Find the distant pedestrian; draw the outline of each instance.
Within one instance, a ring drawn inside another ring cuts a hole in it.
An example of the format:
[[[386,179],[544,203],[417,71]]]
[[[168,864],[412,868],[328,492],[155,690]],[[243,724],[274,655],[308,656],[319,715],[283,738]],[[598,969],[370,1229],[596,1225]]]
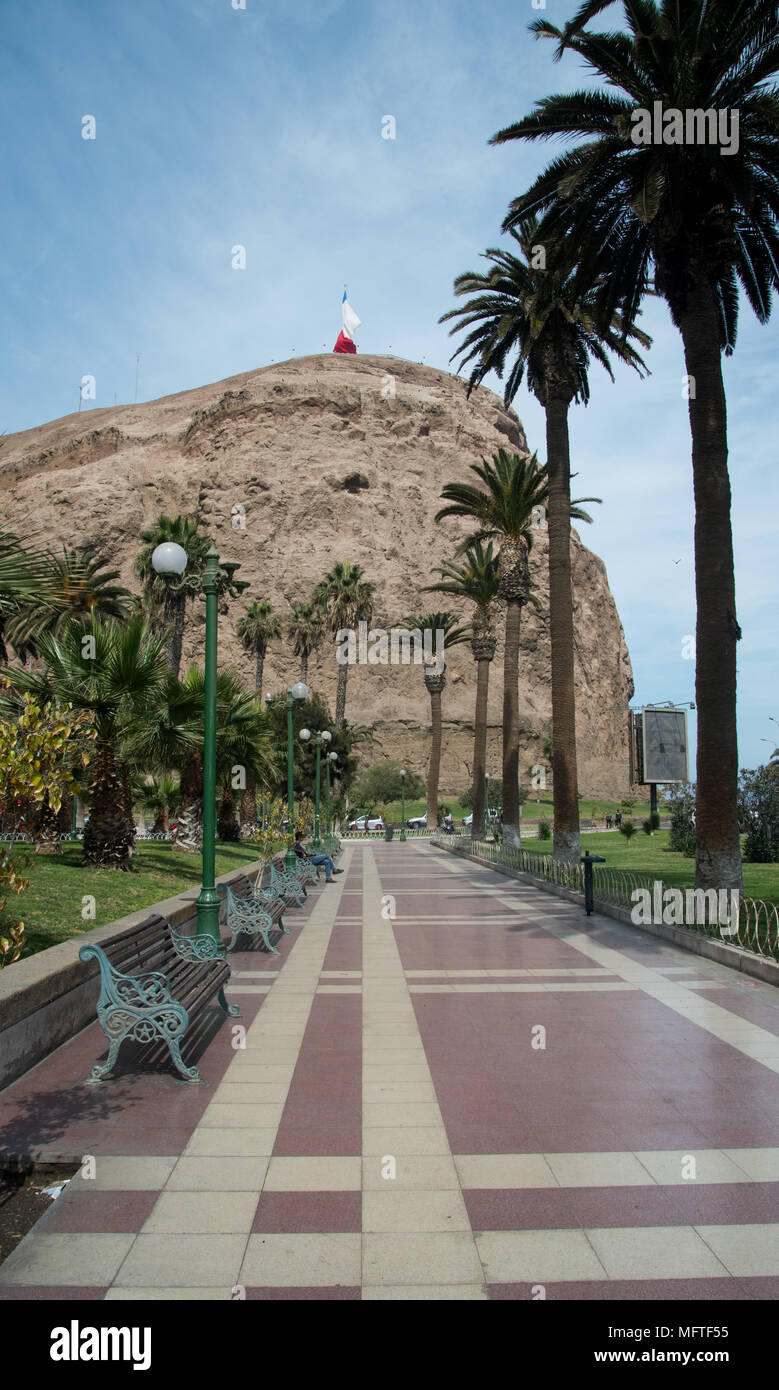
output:
[[[615,825],[617,829],[620,829],[622,822],[622,815],[621,811],[617,811],[614,818]]]
[[[607,813],[606,818],[606,828],[611,830],[613,822],[611,813]]]

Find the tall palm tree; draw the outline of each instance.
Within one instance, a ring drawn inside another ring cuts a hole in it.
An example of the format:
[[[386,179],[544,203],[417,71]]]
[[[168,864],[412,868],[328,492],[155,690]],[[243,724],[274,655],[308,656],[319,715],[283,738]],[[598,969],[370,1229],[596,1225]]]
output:
[[[37,641],[39,654],[47,669],[41,674],[14,669],[14,687],[31,691],[44,701],[53,700],[90,713],[96,736],[94,755],[90,770],[90,814],[83,841],[86,862],[107,867],[127,869],[134,838],[132,807],[128,805],[127,784],[118,756],[122,737],[144,720],[158,703],[159,693],[167,672],[163,638],[154,636],[140,614],[124,625],[94,615],[87,623],[71,618],[58,635],[44,633]]]
[[[485,836],[485,813],[487,714],[490,665],[494,657],[497,644],[494,619],[494,605],[497,598],[499,583],[498,560],[493,554],[492,542],[485,547],[478,541],[466,550],[464,564],[449,563],[440,568],[441,581],[427,590],[470,600],[476,607],[471,623],[471,649],[477,665],[477,684],[474,737],[472,839],[483,840]]]
[[[144,545],[135,562],[136,572],[142,580],[147,600],[152,610],[161,610],[163,620],[169,630],[167,644],[168,659],[175,675],[180,671],[187,600],[199,591],[200,579],[204,570],[210,540],[199,530],[200,523],[198,517],[177,515],[174,519],[161,514],[151,528],[140,533]],[[152,566],[151,557],[157,545],[170,541],[181,546],[187,552],[188,562],[183,575],[158,575]]]
[[[303,683],[307,683],[308,663],[310,655],[321,645],[325,629],[323,614],[317,604],[299,602],[291,605],[291,616],[287,622],[287,632],[292,641],[294,651],[301,661],[300,678]]]
[[[362,567],[348,561],[336,563],[314,590],[314,602],[321,606],[328,628],[334,635],[344,629],[357,629],[359,622],[370,622],[373,611],[375,593],[373,584],[367,581]],[[348,664],[343,662],[339,664],[335,714],[336,727],[343,728],[345,723],[345,716]]]
[[[526,370],[528,386],[545,410],[547,440],[549,601],[553,722],[558,732],[553,769],[554,823],[554,859],[578,864],[581,852],[577,788],[573,624],[570,537],[571,499],[568,412],[572,402],[589,400],[588,366],[592,357],[603,365],[613,380],[608,351],[640,370],[645,366],[631,345],[622,339],[622,320],[618,314],[603,328],[598,324],[596,286],[578,290],[574,267],[553,244],[540,245],[537,221],[531,217],[510,233],[521,254],[490,248],[484,257],[492,266],[486,274],[468,272],[455,279],[455,295],[474,295],[463,308],[450,310],[441,320],[456,319],[450,334],[471,330],[455,354],[464,364],[476,360],[469,381],[469,393],[493,369],[502,378],[509,359],[516,354],[506,382],[504,400],[508,406],[514,399]],[[645,347],[651,342],[646,335],[633,328],[630,333]],[[538,249],[544,250],[543,264],[538,264]]]
[[[498,596],[506,603],[503,709],[503,843],[519,846],[519,707],[518,688],[521,609],[530,599],[528,556],[533,541],[533,526],[539,507],[545,507],[548,494],[546,471],[539,466],[536,456],[524,457],[500,449],[491,459],[470,466],[482,485],[455,483],[445,485],[441,495],[449,504],[437,512],[436,521],[452,516],[467,518],[477,523],[478,529],[468,543],[497,539],[500,546],[498,558],[499,578]]]
[[[97,553],[93,547],[63,548],[62,555],[52,557],[49,572],[49,592],[45,602],[29,600],[20,604],[16,613],[7,623],[7,636],[19,654],[37,650],[37,640],[43,632],[58,633],[70,617],[87,617],[94,612],[104,618],[126,619],[131,611],[132,596],[127,589],[114,583],[120,572],[109,568],[110,561]]]
[[[581,282],[599,283],[602,317],[619,308],[629,326],[654,273],[654,290],[666,300],[683,343],[688,389],[694,495],[697,620],[696,701],[698,712],[696,843],[696,885],[741,889],[742,877],[737,804],[736,643],[741,634],[736,616],[725,400],[721,356],[734,350],[740,286],[761,323],[767,321],[779,280],[779,140],[779,89],[768,84],[779,66],[779,13],[773,0],[623,0],[625,29],[596,34],[584,27],[612,1],[588,0],[562,30],[540,19],[531,28],[557,41],[557,57],[570,50],[608,85],[546,98],[530,116],[493,136],[493,143],[564,136],[584,140],[555,160],[512,205],[503,227],[511,227],[529,215],[544,214],[541,235],[566,236],[581,252]],[[663,116],[663,136],[649,129],[658,110]]]
[[[442,740],[442,715],[441,696],[446,683],[444,659],[440,673],[435,668],[435,658],[425,664],[424,679],[431,700],[431,750],[427,786],[427,829],[434,828],[438,825],[438,794]],[[470,639],[471,631],[456,614],[449,611],[435,611],[407,617],[400,626],[405,629],[432,633],[431,644],[439,656],[445,656],[446,650]],[[443,636],[440,646],[438,636],[441,632]]]
[[[264,662],[269,642],[281,637],[282,625],[280,616],[273,612],[271,604],[263,600],[253,602],[248,606],[244,615],[240,617],[236,625],[236,633],[245,649],[255,655],[256,663],[255,689],[258,693],[262,692]]]

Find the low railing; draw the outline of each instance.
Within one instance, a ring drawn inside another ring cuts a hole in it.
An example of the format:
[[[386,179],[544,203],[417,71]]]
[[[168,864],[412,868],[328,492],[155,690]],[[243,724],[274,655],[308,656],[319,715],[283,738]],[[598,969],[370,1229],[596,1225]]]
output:
[[[779,959],[779,904],[738,896],[738,923],[733,920],[733,901],[729,892],[724,897],[685,886],[667,884],[656,878],[602,865],[592,865],[594,899],[635,912],[637,926],[644,921],[660,921],[717,939],[768,959]],[[542,881],[554,883],[584,895],[584,864],[557,864],[551,855],[493,843],[472,840],[466,835],[438,835],[434,842],[442,847],[468,853],[486,862],[518,870]]]

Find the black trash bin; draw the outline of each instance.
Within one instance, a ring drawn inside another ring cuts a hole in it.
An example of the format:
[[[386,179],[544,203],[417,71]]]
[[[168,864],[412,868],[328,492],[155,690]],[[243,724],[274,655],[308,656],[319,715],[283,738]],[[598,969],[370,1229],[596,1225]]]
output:
[[[385,841],[389,842],[393,839],[394,831],[393,827],[387,826],[385,829],[384,835]]]

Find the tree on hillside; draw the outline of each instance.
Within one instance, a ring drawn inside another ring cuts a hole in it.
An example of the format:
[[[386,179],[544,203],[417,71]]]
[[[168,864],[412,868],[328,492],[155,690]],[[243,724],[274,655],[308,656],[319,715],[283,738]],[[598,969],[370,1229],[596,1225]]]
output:
[[[168,629],[167,654],[174,675],[178,676],[181,662],[187,601],[198,592],[210,543],[207,536],[200,531],[200,523],[198,517],[177,515],[174,519],[161,514],[151,528],[140,533],[144,545],[135,562],[136,572],[143,582],[146,599],[152,613],[159,612]],[[179,545],[187,552],[187,565],[183,575],[158,575],[152,566],[151,557],[158,545],[171,542]]]
[[[264,600],[251,602],[236,624],[236,632],[245,650],[254,654],[256,662],[255,689],[258,694],[262,694],[263,672],[265,658],[269,642],[281,638],[282,624],[280,616],[274,613],[271,604]]]
[[[287,622],[287,632],[292,641],[294,653],[300,658],[300,680],[307,685],[309,658],[320,645],[324,637],[325,625],[322,613],[318,605],[314,603],[297,602],[291,605],[291,615]]]
[[[327,626],[335,637],[342,630],[356,630],[360,622],[371,622],[375,597],[374,585],[367,581],[362,567],[347,561],[336,563],[314,590],[314,602],[319,605],[324,615]],[[338,678],[335,713],[336,727],[344,727],[345,716],[348,664],[342,661],[338,667]]]

